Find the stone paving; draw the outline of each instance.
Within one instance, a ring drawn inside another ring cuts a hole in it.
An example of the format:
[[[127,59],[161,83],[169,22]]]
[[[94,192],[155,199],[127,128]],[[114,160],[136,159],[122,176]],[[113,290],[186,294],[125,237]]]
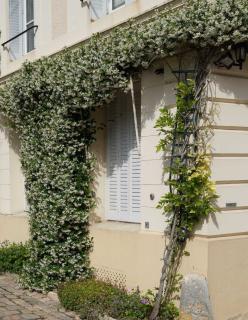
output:
[[[58,301],[50,296],[45,295],[34,292],[30,292],[26,290],[22,290],[18,285],[16,276],[12,275],[4,274],[6,275],[0,275],[0,320],[66,320],[79,319],[75,314],[66,312],[59,305]]]

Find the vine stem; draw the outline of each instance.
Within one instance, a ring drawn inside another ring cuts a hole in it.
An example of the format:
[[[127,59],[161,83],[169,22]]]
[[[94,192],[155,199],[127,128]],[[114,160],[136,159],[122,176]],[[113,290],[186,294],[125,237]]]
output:
[[[132,101],[133,113],[135,129],[136,141],[139,154],[141,153],[140,146],[139,134],[138,130],[137,113],[135,99],[134,85],[132,73],[130,76],[130,85]]]
[[[173,220],[172,227],[170,235],[169,245],[165,247],[163,258],[163,264],[161,276],[160,280],[160,284],[153,310],[149,318],[149,320],[156,320],[159,312],[161,303],[162,301],[165,284],[166,281],[167,271],[170,264],[173,252],[175,240],[177,219],[175,214]]]

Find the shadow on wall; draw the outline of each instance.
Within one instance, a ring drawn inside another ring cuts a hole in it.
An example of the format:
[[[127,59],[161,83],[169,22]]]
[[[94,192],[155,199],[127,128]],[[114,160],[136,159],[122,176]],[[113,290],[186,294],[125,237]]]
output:
[[[91,150],[96,158],[94,174],[95,172],[93,191],[95,195],[96,207],[92,212],[90,218],[90,222],[101,222],[102,212],[104,205],[104,184],[103,180],[105,175],[106,169],[106,151],[105,153],[106,145],[106,111],[104,107],[98,109],[93,113],[92,117],[95,119],[97,128],[96,139],[95,143],[92,146]]]
[[[1,213],[23,214],[26,208],[24,181],[24,177],[22,172],[20,160],[20,142],[18,136],[13,129],[9,129],[9,125],[7,119],[3,117],[0,118],[1,136],[0,142],[1,150],[0,158],[1,164],[2,171],[1,169],[2,178],[0,183],[6,187],[1,189],[0,194],[0,203]]]
[[[248,58],[243,65],[242,70],[234,66],[229,70],[220,67],[218,68],[214,66],[212,67],[218,72],[213,74],[212,74],[210,78],[212,82],[212,91],[213,97],[222,98],[234,99],[247,100],[247,91],[244,89],[246,88],[242,82],[247,81],[246,75],[248,71]],[[224,71],[223,76],[220,72]],[[244,75],[242,78],[242,73]]]

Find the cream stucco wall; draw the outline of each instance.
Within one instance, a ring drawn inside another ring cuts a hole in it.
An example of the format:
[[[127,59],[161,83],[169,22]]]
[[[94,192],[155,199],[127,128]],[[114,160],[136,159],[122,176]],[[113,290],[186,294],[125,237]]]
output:
[[[29,234],[28,219],[26,214],[0,214],[0,242],[8,241],[13,242],[24,242],[28,240],[29,238]]]
[[[10,213],[11,210],[10,205],[11,192],[10,187],[11,189],[10,182],[10,174],[9,169],[10,165],[9,146],[8,136],[8,132],[3,126],[0,130],[0,157],[1,161],[0,170],[0,213]]]
[[[248,318],[247,294],[248,290],[248,277],[246,276],[248,268],[248,255],[246,255],[248,243],[248,235],[242,236],[218,238],[211,239],[208,244],[208,280],[211,300],[216,320],[230,320],[234,319],[240,320],[244,320]]]
[[[23,176],[19,156],[19,146],[18,137],[10,130],[6,129],[5,125],[3,121],[1,121],[2,126],[0,130],[0,214],[23,214],[25,209],[24,177]]]
[[[156,153],[156,145],[158,144],[159,140],[158,132],[154,127],[159,114],[159,109],[164,106],[168,106],[175,105],[175,89],[176,85],[174,76],[169,82],[165,80],[164,74],[158,75],[153,71],[161,65],[156,65],[156,67],[150,69],[150,70],[143,72],[141,84],[141,177],[141,201],[142,223],[141,228],[145,231],[145,225],[149,224],[148,232],[163,232],[165,218],[162,214],[156,207],[160,198],[168,189],[164,184],[165,177],[163,171],[164,164],[163,153]],[[150,200],[150,194],[154,194],[154,200]],[[162,67],[164,66],[162,62]]]
[[[164,247],[164,238],[161,233],[151,232],[143,232],[138,226],[132,225],[131,226],[116,222],[106,222],[102,224],[96,224],[91,228],[91,232],[94,238],[94,250],[92,254],[91,259],[93,266],[101,271],[102,275],[112,272],[113,279],[115,275],[125,279],[125,285],[129,288],[134,288],[138,286],[143,290],[152,289],[158,287],[161,268],[162,264],[161,260]],[[184,259],[181,268],[180,272],[186,274],[190,272],[196,272],[208,276],[208,241],[205,239],[197,238],[190,242],[187,249],[192,253],[190,257]]]

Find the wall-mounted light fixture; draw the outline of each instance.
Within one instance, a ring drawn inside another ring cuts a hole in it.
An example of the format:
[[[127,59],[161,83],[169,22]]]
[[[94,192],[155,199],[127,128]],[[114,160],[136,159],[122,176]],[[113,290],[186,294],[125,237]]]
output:
[[[227,52],[221,56],[220,57],[219,59],[214,62],[214,64],[218,67],[223,67],[227,69],[231,69],[235,64],[235,62],[233,56],[232,56],[231,52]]]
[[[164,68],[159,68],[157,69],[153,72],[157,75],[165,74],[164,73]]]
[[[227,69],[231,69],[234,66],[238,66],[242,71],[243,65],[244,61],[245,63],[247,52],[247,45],[243,43],[241,44],[237,44],[234,48],[232,52],[231,51],[227,51],[222,55],[214,62],[216,66],[221,67],[223,67]]]
[[[145,223],[145,229],[149,229],[150,228],[150,224],[147,220]]]
[[[236,46],[234,52],[235,53],[236,65],[240,67],[241,70],[244,62],[245,62],[247,53],[247,46],[244,44],[240,44]]]
[[[150,199],[152,202],[155,198],[155,196],[152,192],[150,195]]]
[[[237,203],[226,203],[226,208],[233,208],[237,207]]]
[[[82,7],[86,6],[89,7],[89,1],[87,0],[80,0],[81,4]]]

